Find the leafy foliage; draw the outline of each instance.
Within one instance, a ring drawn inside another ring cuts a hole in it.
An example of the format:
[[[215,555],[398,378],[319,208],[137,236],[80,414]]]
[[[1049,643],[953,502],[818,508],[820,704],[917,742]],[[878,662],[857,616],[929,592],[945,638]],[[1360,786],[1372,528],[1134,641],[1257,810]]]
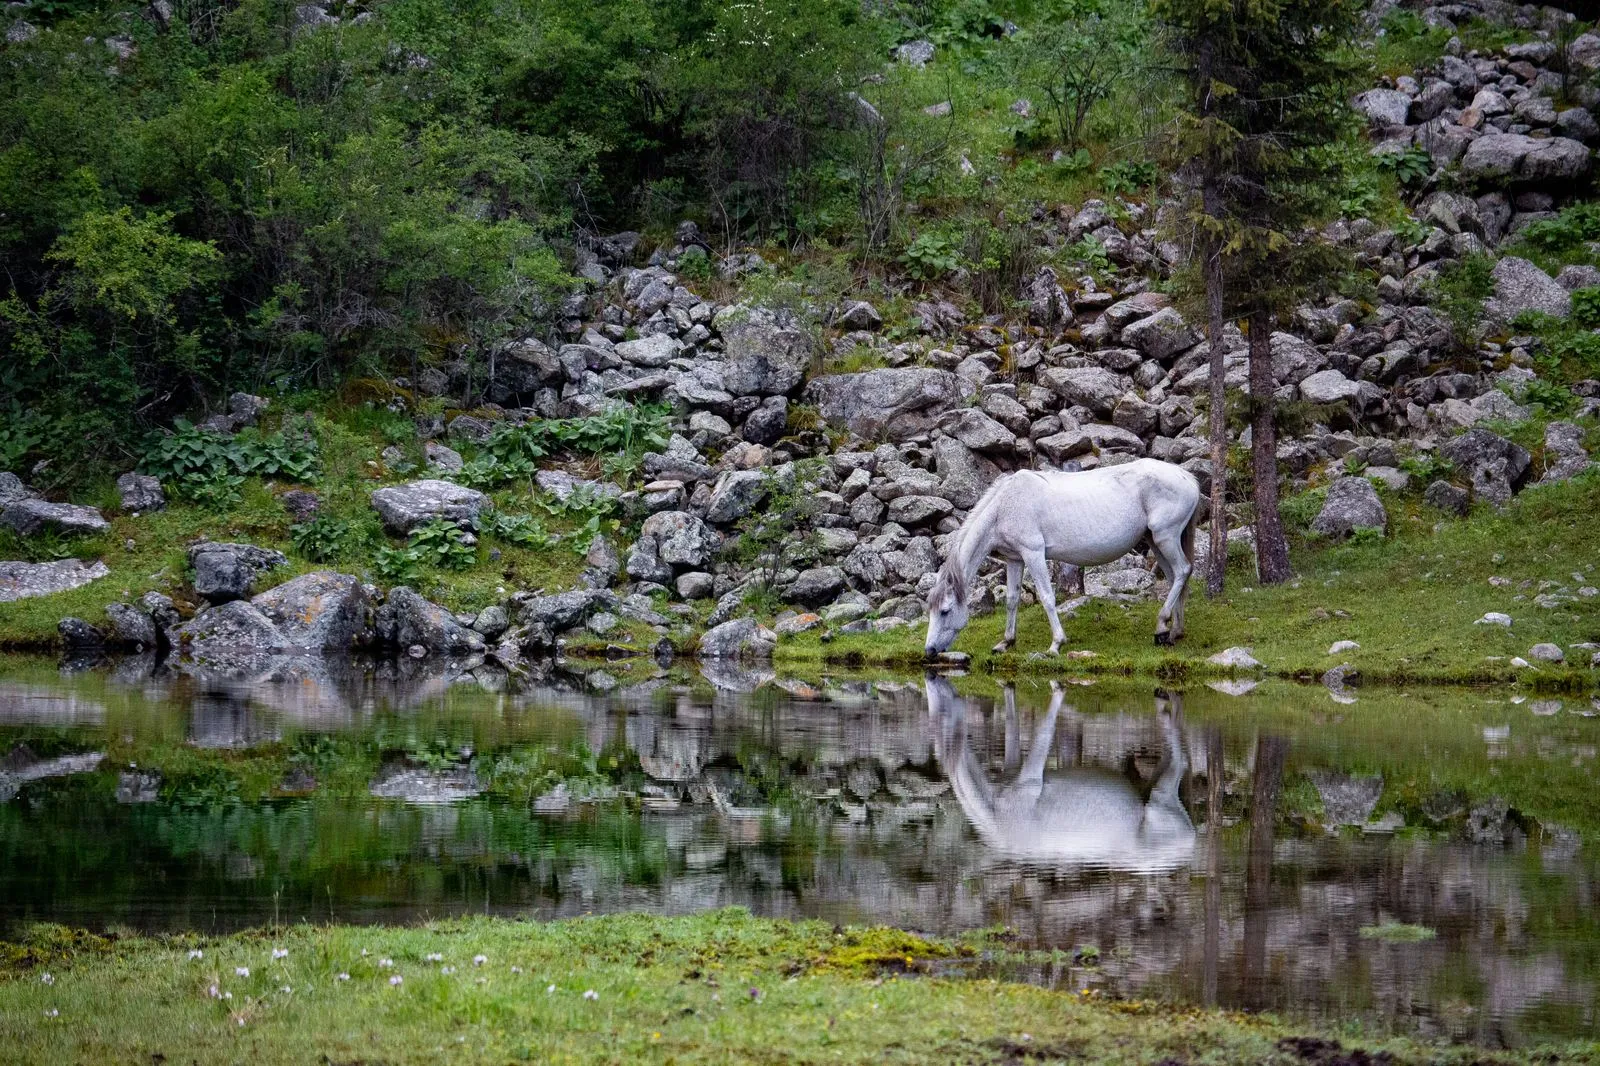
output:
[[[251,427],[231,437],[179,420],[173,432],[151,438],[139,466],[144,473],[158,477],[177,498],[225,506],[237,501],[238,491],[246,476],[280,476],[303,482],[315,480],[321,468],[316,440],[307,426],[289,426],[269,435]]]
[[[327,563],[352,557],[370,541],[371,528],[353,520],[323,513],[316,515],[306,522],[294,524],[290,529],[291,544],[298,553],[315,562]]]
[[[1432,156],[1423,148],[1413,145],[1401,151],[1380,153],[1375,159],[1379,169],[1392,175],[1402,186],[1409,187],[1419,186],[1423,182],[1433,173],[1434,167]]]

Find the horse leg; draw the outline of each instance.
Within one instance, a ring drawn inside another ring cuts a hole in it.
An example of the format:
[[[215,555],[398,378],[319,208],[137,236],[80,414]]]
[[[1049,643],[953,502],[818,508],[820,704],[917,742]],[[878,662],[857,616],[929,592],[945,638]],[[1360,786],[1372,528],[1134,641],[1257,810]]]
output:
[[[1183,605],[1192,568],[1182,547],[1180,531],[1166,530],[1152,535],[1157,556],[1171,586],[1158,617],[1155,639],[1157,645],[1171,645],[1183,636]]]
[[[1065,636],[1058,614],[1052,577],[1049,563],[1043,548],[1024,553],[1023,561],[1034,584],[1037,596],[1047,615],[1053,638],[1047,654],[1057,655]]]
[[[1016,634],[1017,614],[1020,601],[1022,574],[1022,565],[1020,561],[1006,561],[1006,574],[1007,618],[1004,639],[993,647],[993,651],[997,653],[1008,651],[1014,645]]]

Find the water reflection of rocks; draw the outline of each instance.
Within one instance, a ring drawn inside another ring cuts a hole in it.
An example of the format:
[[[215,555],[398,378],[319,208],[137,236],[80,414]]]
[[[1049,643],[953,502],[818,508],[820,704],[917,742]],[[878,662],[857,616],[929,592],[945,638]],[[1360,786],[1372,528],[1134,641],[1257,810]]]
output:
[[[378,722],[444,707],[505,722],[563,721],[595,751],[624,751],[636,759],[643,780],[588,795],[558,785],[518,806],[481,796],[483,752],[461,751],[456,765],[415,765],[389,754],[346,823],[315,807],[272,807],[271,833],[252,831],[239,811],[190,858],[210,871],[209,891],[232,900],[241,924],[303,899],[307,917],[392,920],[458,910],[565,915],[631,909],[679,913],[740,904],[762,914],[888,923],[945,933],[1006,924],[1022,945],[1066,952],[1025,972],[1030,978],[1127,995],[1167,995],[1239,1006],[1365,1014],[1420,1033],[1512,1043],[1527,1030],[1587,1033],[1593,1025],[1594,868],[1566,837],[1539,850],[1520,837],[1513,813],[1456,797],[1450,818],[1487,809],[1488,830],[1469,821],[1455,838],[1396,839],[1372,819],[1382,779],[1294,760],[1293,738],[1186,724],[1182,699],[1164,694],[1109,710],[1056,692],[1041,700],[960,698],[950,683],[795,682],[719,667],[712,688],[665,676],[603,686],[550,668],[519,687],[479,676],[472,663],[366,665],[279,659],[246,676],[152,673],[123,665],[114,682],[185,717],[187,743],[199,749],[259,749],[295,732],[362,733]],[[0,729],[56,725],[94,732],[107,712],[68,686],[0,687]],[[97,758],[68,766],[15,750],[0,768],[0,800],[50,775],[109,771]],[[160,816],[159,767],[114,773],[114,802]],[[148,923],[161,926],[160,881],[140,882],[136,840],[120,860],[128,891],[150,893]],[[1306,828],[1292,805],[1292,784],[1317,794],[1323,824],[1362,827],[1337,834]],[[1428,927],[1435,939],[1393,944],[1362,933],[1395,922]],[[317,782],[285,779],[285,803],[315,804]],[[1069,962],[1073,950],[1094,946],[1099,965]],[[320,833],[351,833],[346,853]],[[306,842],[292,844],[294,819],[305,821]],[[48,917],[49,901],[34,901],[30,913]]]

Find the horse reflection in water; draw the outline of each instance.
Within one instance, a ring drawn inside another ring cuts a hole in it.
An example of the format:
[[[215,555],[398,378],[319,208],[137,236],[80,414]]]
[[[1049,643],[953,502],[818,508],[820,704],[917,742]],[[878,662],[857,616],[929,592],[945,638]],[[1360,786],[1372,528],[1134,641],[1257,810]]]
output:
[[[1061,866],[1090,866],[1137,873],[1160,873],[1189,865],[1195,849],[1195,831],[1178,793],[1187,769],[1175,707],[1170,700],[1158,699],[1158,720],[1163,749],[1153,788],[1146,799],[1128,777],[1107,769],[1080,765],[1046,771],[1064,701],[1064,690],[1054,684],[1048,712],[1038,721],[1030,748],[1010,784],[993,784],[969,746],[967,704],[944,678],[931,676],[925,681],[936,756],[967,819],[990,850],[1008,859]],[[1014,692],[1006,689],[1008,711],[1014,715]]]

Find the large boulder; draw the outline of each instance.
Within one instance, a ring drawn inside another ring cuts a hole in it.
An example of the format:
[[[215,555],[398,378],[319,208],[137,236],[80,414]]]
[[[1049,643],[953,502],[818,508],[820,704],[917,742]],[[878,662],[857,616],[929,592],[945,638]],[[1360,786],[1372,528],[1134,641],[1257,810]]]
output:
[[[1357,111],[1366,116],[1370,124],[1380,127],[1402,126],[1406,124],[1412,101],[1406,93],[1391,89],[1376,88],[1355,96],[1353,103]]]
[[[1016,437],[1012,432],[993,418],[977,409],[969,408],[954,412],[940,422],[949,435],[968,448],[980,452],[1008,452],[1015,447]]]
[[[135,605],[119,602],[106,605],[107,629],[112,642],[120,647],[141,651],[157,649],[159,642],[158,627],[150,614]]]
[[[667,334],[653,334],[636,340],[621,343],[616,346],[616,355],[632,365],[649,368],[659,368],[664,367],[681,352],[682,344]]]
[[[727,621],[706,631],[699,640],[698,653],[700,657],[710,659],[770,659],[777,642],[777,635],[754,620],[746,618]]]
[[[581,589],[566,592],[539,596],[527,601],[521,608],[519,619],[522,624],[542,626],[552,633],[558,633],[577,626],[598,609],[615,605],[616,597],[606,590]]]
[[[190,546],[186,554],[194,574],[193,583],[196,593],[213,604],[247,597],[256,580],[269,571],[287,564],[287,559],[282,553],[248,544],[204,541]]]
[[[451,613],[427,600],[412,589],[402,586],[391,589],[376,617],[376,629],[378,640],[387,647],[404,650],[419,646],[430,652],[457,654],[483,651],[484,641],[480,635],[457,621]]]
[[[1323,508],[1312,524],[1313,531],[1326,536],[1344,536],[1363,528],[1387,529],[1386,511],[1371,482],[1362,477],[1341,477],[1329,487]]]
[[[947,371],[926,368],[875,369],[859,373],[828,375],[813,379],[806,389],[805,398],[816,405],[822,417],[830,424],[865,439],[911,435],[925,430],[935,418],[959,404],[965,391],[956,375]]]
[[[1494,286],[1494,296],[1485,309],[1489,316],[1507,323],[1523,312],[1530,311],[1565,318],[1571,311],[1571,295],[1566,288],[1535,264],[1527,260],[1508,256],[1496,263],[1491,274]]]
[[[1101,367],[1064,368],[1055,366],[1040,373],[1040,382],[1069,404],[1084,406],[1098,414],[1110,417],[1118,401],[1131,387],[1131,380]]]
[[[641,526],[640,539],[653,541],[656,557],[673,568],[698,570],[707,568],[713,560],[721,542],[721,537],[702,520],[690,513],[682,511],[663,511],[650,516]]]
[[[0,508],[0,524],[23,536],[29,536],[48,530],[69,534],[90,534],[106,532],[110,527],[99,511],[91,507],[64,503],[54,503],[33,497],[14,499]]]
[[[1545,474],[1540,478],[1541,483],[1552,483],[1566,480],[1583,473],[1589,469],[1592,461],[1583,445],[1584,431],[1580,426],[1570,422],[1551,422],[1546,428],[1544,441],[1545,447]]]
[[[491,501],[481,492],[443,480],[424,479],[400,485],[377,489],[371,495],[371,505],[378,513],[386,528],[398,535],[407,535],[415,527],[436,518],[471,526],[475,524],[480,513]]]
[[[1461,170],[1466,177],[1483,181],[1531,184],[1573,181],[1588,173],[1591,163],[1590,151],[1581,143],[1565,137],[1538,138],[1512,133],[1490,133],[1477,138],[1467,148],[1461,162]]]
[[[788,394],[802,385],[813,356],[813,341],[793,313],[783,309],[734,305],[718,313],[714,321],[723,339],[724,355],[722,378],[725,389],[735,396]]]
[[[104,562],[98,561],[91,563],[77,559],[66,559],[51,562],[35,563],[12,561],[0,561],[0,603],[44,596],[80,587],[109,575],[110,571]]]
[[[252,603],[276,625],[288,646],[297,648],[346,650],[366,642],[369,635],[369,616],[371,604],[360,581],[352,576],[329,571],[317,571],[291,580],[253,598]]]
[[[203,611],[173,631],[172,640],[188,657],[200,659],[227,653],[277,651],[287,646],[285,639],[271,620],[252,604],[243,600],[235,600]]]
[[[725,525],[734,522],[750,513],[768,493],[769,487],[766,471],[758,470],[731,470],[722,474],[712,491],[706,510],[706,520],[716,525]]]
[[[18,476],[9,472],[0,472],[0,507],[15,501],[34,498],[37,494],[30,490]]]
[[[788,590],[786,598],[792,602],[814,607],[830,602],[846,587],[846,575],[841,567],[835,565],[809,568],[801,572]]]
[[[1136,321],[1124,327],[1121,337],[1123,343],[1131,346],[1148,358],[1165,361],[1195,345],[1201,338],[1199,333],[1190,326],[1176,309],[1168,307],[1151,316]]]
[[[1475,496],[1499,506],[1505,504],[1526,483],[1531,466],[1531,456],[1525,449],[1485,429],[1474,428],[1442,445],[1438,452],[1453,463],[1461,473],[1470,479]]]
[[[1359,396],[1361,391],[1359,382],[1350,380],[1337,370],[1328,369],[1310,375],[1300,382],[1298,387],[1302,398],[1311,403],[1320,404],[1328,404],[1349,401]]]

